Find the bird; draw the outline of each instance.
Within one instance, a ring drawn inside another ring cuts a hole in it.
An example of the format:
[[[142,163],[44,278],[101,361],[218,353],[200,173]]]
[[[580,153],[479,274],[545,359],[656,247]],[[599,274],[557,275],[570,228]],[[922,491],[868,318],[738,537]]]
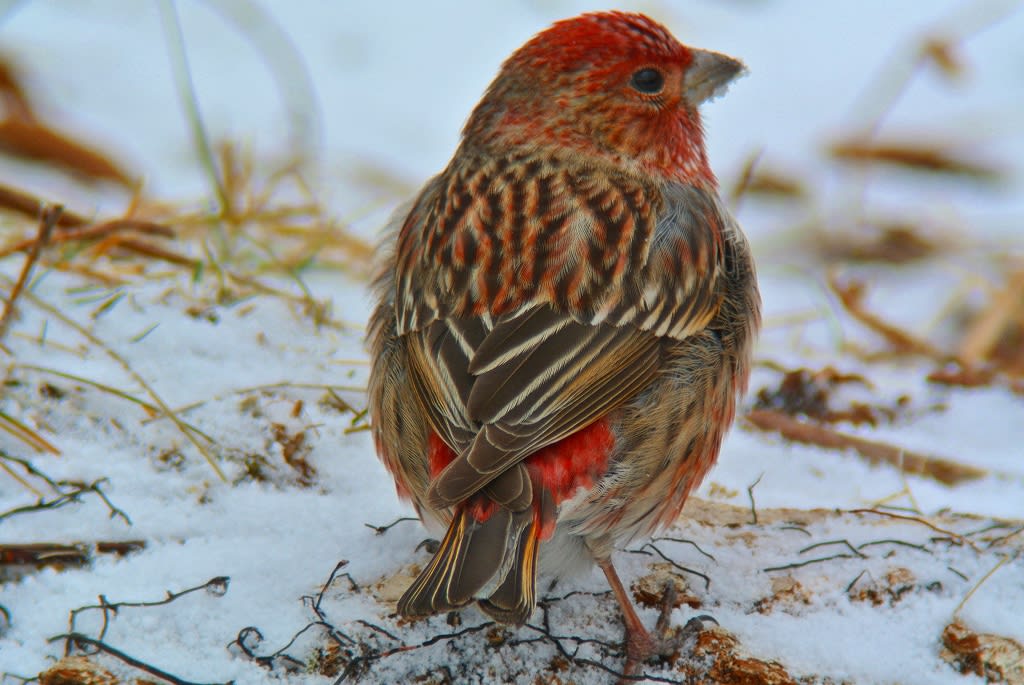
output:
[[[706,151],[700,108],[746,70],[741,61],[720,53],[682,45],[665,26],[642,14],[605,10],[561,20],[534,36],[508,57],[469,117],[451,161],[387,222],[380,245],[367,338],[370,360],[368,404],[375,450],[394,479],[399,497],[410,501],[429,530],[445,531],[435,553],[397,603],[398,614],[416,619],[472,605],[498,622],[524,624],[537,604],[537,573],[555,578],[595,564],[603,572],[622,610],[627,675],[664,650],[665,637],[646,630],[611,560],[615,548],[674,523],[690,493],[714,464],[747,386],[761,305],[751,247],[721,199]]]

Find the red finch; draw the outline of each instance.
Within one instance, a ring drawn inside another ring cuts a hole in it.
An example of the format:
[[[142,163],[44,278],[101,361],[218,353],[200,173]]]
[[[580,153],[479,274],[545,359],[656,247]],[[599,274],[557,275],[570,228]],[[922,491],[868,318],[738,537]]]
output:
[[[722,204],[705,151],[698,105],[721,91],[744,67],[726,55],[682,46],[663,26],[640,14],[602,11],[558,22],[526,43],[507,60],[468,120],[454,158],[393,220],[384,243],[368,340],[372,358],[369,395],[375,445],[403,498],[410,498],[424,522],[448,527],[439,549],[398,603],[399,614],[417,618],[476,603],[501,623],[525,623],[535,606],[537,566],[558,573],[578,560],[594,561],[606,575],[625,616],[628,672],[659,649],[658,640],[645,630],[610,561],[614,546],[674,522],[690,492],[712,466],[747,381],[761,306],[748,241]]]

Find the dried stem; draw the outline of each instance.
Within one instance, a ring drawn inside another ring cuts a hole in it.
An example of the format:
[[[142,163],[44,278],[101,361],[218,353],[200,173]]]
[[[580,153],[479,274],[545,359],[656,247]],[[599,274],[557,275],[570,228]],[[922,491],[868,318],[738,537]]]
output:
[[[14,304],[27,282],[42,249],[49,241],[51,234],[63,211],[63,207],[59,205],[48,205],[42,208],[37,236],[26,258],[19,275],[5,303],[2,315],[0,315],[0,344],[4,338],[14,311]]]

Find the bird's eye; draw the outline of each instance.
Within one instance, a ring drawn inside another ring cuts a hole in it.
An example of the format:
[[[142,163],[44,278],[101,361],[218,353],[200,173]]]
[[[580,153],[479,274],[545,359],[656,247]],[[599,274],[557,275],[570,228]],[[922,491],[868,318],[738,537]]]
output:
[[[642,93],[649,94],[655,94],[661,91],[664,85],[664,76],[659,70],[652,68],[645,68],[637,71],[633,74],[629,84],[636,90]]]

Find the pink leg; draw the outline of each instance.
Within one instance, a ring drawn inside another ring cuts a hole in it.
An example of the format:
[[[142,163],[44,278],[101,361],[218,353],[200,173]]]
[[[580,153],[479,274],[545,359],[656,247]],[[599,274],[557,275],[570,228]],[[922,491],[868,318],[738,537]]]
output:
[[[644,626],[633,605],[618,575],[609,559],[597,561],[604,574],[621,608],[626,629],[626,635],[625,644],[627,657],[624,673],[628,675],[634,675],[640,665],[654,654],[656,650],[656,643]]]

